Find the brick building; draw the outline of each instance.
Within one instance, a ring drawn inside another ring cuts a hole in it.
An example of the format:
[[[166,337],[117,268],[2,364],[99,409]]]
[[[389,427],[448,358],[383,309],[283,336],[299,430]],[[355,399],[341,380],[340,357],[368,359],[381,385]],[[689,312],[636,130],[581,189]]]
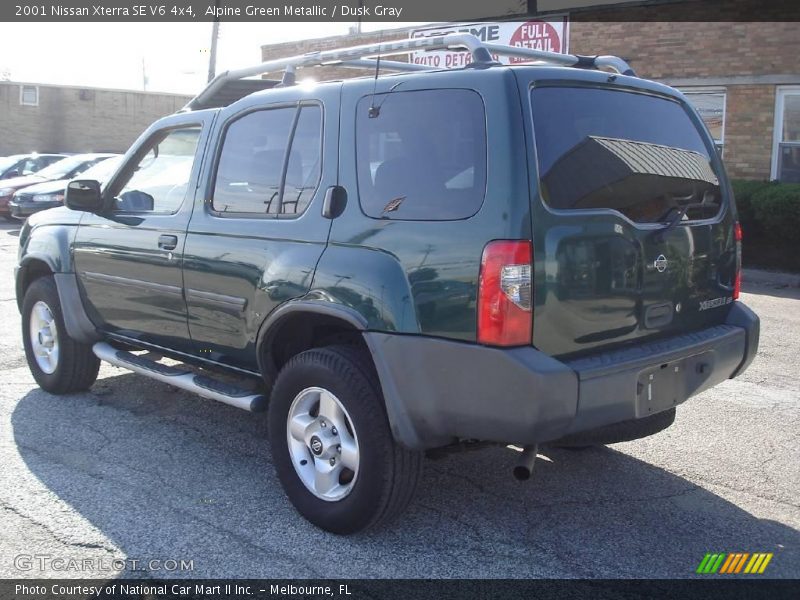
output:
[[[124,152],[139,135],[156,119],[176,111],[188,102],[189,96],[171,94],[8,82],[0,82],[0,156],[34,151],[43,152]]]
[[[568,15],[568,47],[571,54],[614,54],[627,59],[639,76],[664,82],[684,91],[703,117],[722,151],[729,174],[734,178],[800,181],[800,69],[796,60],[800,53],[800,27],[797,22],[723,22],[647,21],[647,8],[642,7],[642,21],[632,21],[630,11],[624,14],[625,18],[615,22],[611,13],[605,12],[594,21],[592,13],[580,12],[574,20]],[[395,30],[389,32],[342,36],[262,46],[262,60],[278,57],[377,41],[408,38],[409,30]],[[327,67],[319,78],[351,77],[362,74],[357,71]],[[667,18],[671,15],[661,6],[659,14]]]

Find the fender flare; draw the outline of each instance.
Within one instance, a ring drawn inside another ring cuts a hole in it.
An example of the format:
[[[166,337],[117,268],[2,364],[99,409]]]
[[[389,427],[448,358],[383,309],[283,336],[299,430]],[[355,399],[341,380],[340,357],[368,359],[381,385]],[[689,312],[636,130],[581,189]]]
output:
[[[69,336],[80,343],[89,344],[99,341],[101,337],[97,329],[88,317],[80,295],[76,273],[55,273],[54,276],[61,306],[61,310],[67,332]]]
[[[262,362],[265,355],[265,346],[271,342],[280,325],[286,318],[301,313],[309,313],[337,318],[346,322],[358,331],[364,332],[367,328],[367,321],[363,316],[353,309],[343,305],[300,298],[283,303],[269,314],[260,327],[257,337],[256,346],[257,358],[260,370],[266,376],[274,375],[269,367]]]
[[[21,261],[16,273],[16,292],[20,309],[24,293],[22,286],[26,269],[34,261],[43,263],[49,268],[55,281],[65,327],[69,336],[80,343],[93,343],[101,339],[97,329],[87,315],[81,298],[77,280],[77,275],[73,272],[60,272],[51,256],[40,253],[32,253],[26,255]]]
[[[52,256],[39,252],[27,253],[22,259],[19,266],[22,268],[29,264],[30,262],[37,261],[45,263],[54,273],[58,272],[59,270]]]
[[[21,312],[25,291],[27,287],[25,283],[27,272],[30,267],[31,263],[36,262],[45,264],[50,272],[54,274],[60,271],[54,259],[49,255],[42,253],[31,253],[24,256],[14,270],[15,282],[15,292],[18,308]]]
[[[281,323],[286,317],[300,313],[310,313],[338,318],[347,323],[360,332],[370,353],[380,383],[386,412],[392,434],[397,442],[409,448],[416,449],[425,447],[405,407],[392,378],[380,346],[369,334],[368,323],[365,317],[349,306],[305,299],[289,300],[277,308],[266,318],[259,331],[258,340],[256,344],[259,367],[264,377],[271,377],[275,375],[268,371],[269,367],[262,362],[265,355],[264,346],[270,342]]]

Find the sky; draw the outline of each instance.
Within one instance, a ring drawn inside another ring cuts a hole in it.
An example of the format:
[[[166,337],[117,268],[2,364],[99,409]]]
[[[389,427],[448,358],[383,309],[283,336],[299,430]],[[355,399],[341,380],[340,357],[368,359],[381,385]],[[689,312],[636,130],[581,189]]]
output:
[[[22,82],[102,87],[143,90],[145,83],[148,91],[194,94],[202,88],[207,78],[212,22],[198,23],[0,23],[0,78]],[[345,34],[354,23],[338,22],[291,23],[229,23],[221,22],[216,72],[260,63],[260,47],[265,44]],[[413,25],[409,23],[364,23],[364,31]]]

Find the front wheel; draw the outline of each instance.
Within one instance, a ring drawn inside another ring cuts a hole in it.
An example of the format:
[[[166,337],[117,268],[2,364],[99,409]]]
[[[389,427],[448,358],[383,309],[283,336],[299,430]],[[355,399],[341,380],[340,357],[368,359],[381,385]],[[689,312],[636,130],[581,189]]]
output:
[[[69,337],[65,327],[56,285],[52,275],[35,280],[26,291],[23,302],[22,313],[22,334],[25,353],[30,370],[38,385],[46,391],[55,394],[65,394],[88,389],[95,381],[98,373],[100,361],[93,353],[90,345],[80,343]]]
[[[285,492],[297,510],[308,520],[322,529],[341,534],[350,534],[383,523],[401,512],[411,500],[421,472],[422,453],[408,450],[398,445],[392,437],[378,384],[367,355],[350,346],[332,346],[308,350],[294,357],[283,367],[274,386],[269,409],[269,436],[275,468]]]

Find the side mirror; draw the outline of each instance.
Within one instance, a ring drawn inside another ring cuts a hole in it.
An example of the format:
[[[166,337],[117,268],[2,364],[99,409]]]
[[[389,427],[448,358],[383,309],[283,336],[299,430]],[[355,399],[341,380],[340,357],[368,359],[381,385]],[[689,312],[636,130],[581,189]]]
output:
[[[13,170],[8,172],[2,177],[5,178],[15,178],[20,176],[20,175],[19,171],[15,170]]]
[[[322,217],[329,219],[335,219],[343,213],[347,203],[347,193],[345,188],[341,186],[331,186],[326,191],[323,203],[322,212]]]
[[[103,209],[104,203],[101,192],[101,187],[99,182],[94,180],[73,180],[68,183],[65,194],[64,203],[69,209],[90,212],[97,212]]]

